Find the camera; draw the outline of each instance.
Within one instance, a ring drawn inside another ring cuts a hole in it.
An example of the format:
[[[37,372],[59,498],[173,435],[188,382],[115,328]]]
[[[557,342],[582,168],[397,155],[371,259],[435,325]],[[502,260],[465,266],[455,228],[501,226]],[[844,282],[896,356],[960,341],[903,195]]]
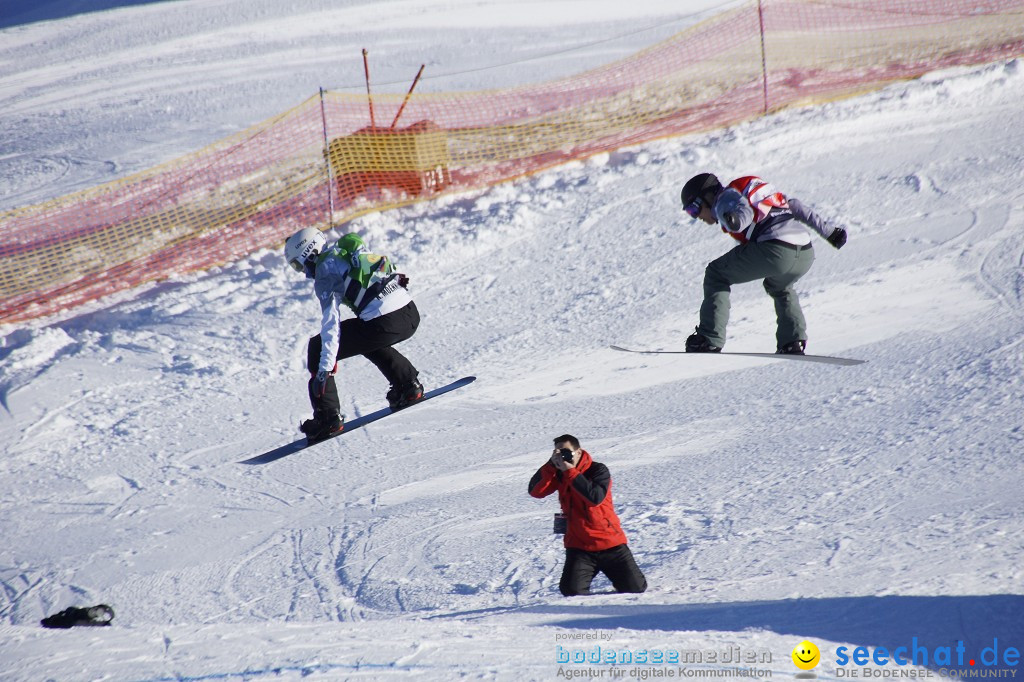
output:
[[[558,453],[565,462],[571,463],[574,455],[572,450],[563,448],[558,450]]]

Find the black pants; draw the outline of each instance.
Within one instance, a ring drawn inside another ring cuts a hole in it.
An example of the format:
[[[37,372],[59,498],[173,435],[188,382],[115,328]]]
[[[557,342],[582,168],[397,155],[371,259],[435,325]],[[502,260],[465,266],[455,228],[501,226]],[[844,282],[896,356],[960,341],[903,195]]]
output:
[[[565,596],[584,595],[590,593],[590,586],[594,577],[598,571],[602,572],[612,583],[616,591],[621,592],[642,593],[647,589],[646,579],[637,565],[627,544],[623,544],[606,550],[592,552],[571,548],[566,548],[566,558],[559,586],[561,593]]]
[[[418,371],[407,358],[397,351],[392,346],[409,338],[416,332],[420,319],[415,303],[411,302],[404,307],[369,321],[354,318],[343,320],[340,324],[340,341],[337,356],[338,360],[362,355],[372,362],[392,385],[398,386],[418,378]],[[329,376],[323,396],[318,398],[312,395],[312,377],[310,381],[309,397],[315,413],[321,411],[340,412],[340,402],[334,377]],[[322,347],[322,340],[319,334],[310,340],[308,345],[307,366],[312,376],[318,372]]]

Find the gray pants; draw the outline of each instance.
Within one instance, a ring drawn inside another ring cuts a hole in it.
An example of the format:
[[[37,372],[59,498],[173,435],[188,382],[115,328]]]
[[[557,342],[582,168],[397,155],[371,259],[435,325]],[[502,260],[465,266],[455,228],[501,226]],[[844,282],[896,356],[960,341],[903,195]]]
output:
[[[801,250],[775,242],[752,242],[740,245],[708,264],[705,272],[703,300],[700,311],[700,323],[696,331],[708,339],[714,346],[725,346],[726,330],[729,318],[731,285],[762,279],[766,292],[773,298],[777,317],[776,345],[781,346],[797,340],[807,340],[806,323],[793,285],[810,269],[814,259],[813,248],[806,247]]]

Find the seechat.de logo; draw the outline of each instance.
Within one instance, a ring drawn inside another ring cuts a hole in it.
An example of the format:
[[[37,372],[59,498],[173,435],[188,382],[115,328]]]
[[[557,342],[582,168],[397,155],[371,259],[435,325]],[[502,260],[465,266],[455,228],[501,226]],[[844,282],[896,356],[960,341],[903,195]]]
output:
[[[993,638],[991,646],[985,646],[976,656],[967,652],[963,641],[958,641],[956,647],[942,646],[931,648],[919,643],[918,638],[913,636],[910,645],[891,648],[879,646],[872,649],[862,646],[850,650],[847,646],[841,646],[836,649],[836,665],[841,667],[850,665],[863,666],[871,664],[878,666],[885,666],[892,664],[899,666],[956,666],[966,668],[976,666],[989,668],[999,666],[1016,667],[1020,661],[1020,652],[1016,647],[1000,645],[998,638]]]

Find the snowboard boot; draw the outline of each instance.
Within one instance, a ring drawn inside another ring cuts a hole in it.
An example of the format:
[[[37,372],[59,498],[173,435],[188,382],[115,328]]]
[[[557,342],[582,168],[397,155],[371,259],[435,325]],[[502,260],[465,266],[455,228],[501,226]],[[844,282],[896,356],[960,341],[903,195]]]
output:
[[[776,354],[783,354],[804,355],[805,353],[806,341],[802,340],[797,340],[778,347]]]
[[[324,411],[314,411],[314,415],[312,419],[306,420],[300,424],[300,430],[306,435],[308,444],[316,443],[336,435],[342,432],[344,428],[344,419],[337,413],[332,413]]]
[[[419,400],[423,397],[423,387],[418,380],[414,379],[409,382],[396,386],[392,386],[387,394],[388,405],[393,412],[402,409]]]
[[[686,339],[685,346],[685,351],[689,353],[715,353],[720,352],[722,348],[714,345],[703,335],[699,333],[694,333]]]

